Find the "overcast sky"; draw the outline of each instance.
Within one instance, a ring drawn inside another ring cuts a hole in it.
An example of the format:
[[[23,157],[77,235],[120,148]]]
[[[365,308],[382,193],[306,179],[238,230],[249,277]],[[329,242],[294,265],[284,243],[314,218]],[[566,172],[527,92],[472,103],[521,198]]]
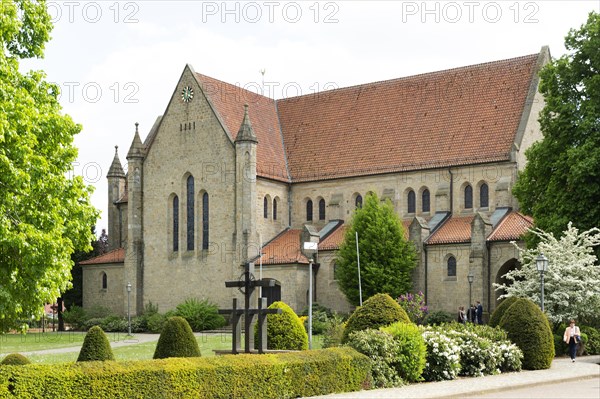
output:
[[[300,1],[296,2],[276,1],[237,2],[233,1],[66,1],[48,2],[55,28],[44,59],[24,62],[21,69],[43,69],[51,80],[62,87],[61,105],[83,129],[75,141],[79,149],[79,160],[72,170],[96,187],[92,203],[103,212],[96,231],[107,227],[107,200],[106,175],[117,144],[123,164],[134,134],[134,123],[139,122],[143,141],[157,116],[163,113],[184,67],[188,62],[198,72],[256,91],[264,79],[270,97],[280,98],[479,63],[537,53],[543,45],[549,45],[553,58],[565,54],[564,37],[571,28],[578,28],[585,22],[590,11],[600,11],[600,0],[580,1],[509,1]]]

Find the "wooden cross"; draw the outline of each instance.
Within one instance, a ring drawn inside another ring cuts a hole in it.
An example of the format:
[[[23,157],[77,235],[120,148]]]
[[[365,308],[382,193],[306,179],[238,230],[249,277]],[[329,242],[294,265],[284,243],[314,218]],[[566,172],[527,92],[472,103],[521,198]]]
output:
[[[253,334],[251,326],[254,315],[258,314],[258,353],[264,353],[267,347],[266,330],[266,315],[281,313],[281,309],[267,309],[266,302],[266,298],[259,298],[258,309],[250,309],[250,303],[251,295],[256,287],[275,287],[275,280],[266,278],[259,280],[255,280],[253,273],[254,269],[254,263],[245,263],[245,270],[238,281],[226,281],[225,286],[230,288],[237,287],[244,295],[244,309],[237,309],[237,298],[233,298],[233,304],[232,309],[227,309],[219,310],[219,314],[231,314],[232,334],[232,349],[231,353],[236,354],[240,352],[241,336],[241,326],[239,322],[240,317],[244,314],[245,348],[244,352],[249,353],[253,350],[252,345],[253,340],[251,338]]]

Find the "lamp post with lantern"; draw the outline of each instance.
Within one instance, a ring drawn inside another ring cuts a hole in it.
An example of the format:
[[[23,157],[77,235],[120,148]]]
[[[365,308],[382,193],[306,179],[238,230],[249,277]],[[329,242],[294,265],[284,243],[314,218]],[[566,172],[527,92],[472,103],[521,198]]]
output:
[[[547,258],[541,252],[535,259],[537,269],[540,274],[541,290],[540,303],[542,312],[544,312],[544,273],[547,271],[549,262]]]
[[[126,287],[127,289],[127,294],[128,304],[127,308],[128,320],[128,335],[131,336],[131,328],[130,301],[130,297],[132,286],[130,282],[128,282]]]

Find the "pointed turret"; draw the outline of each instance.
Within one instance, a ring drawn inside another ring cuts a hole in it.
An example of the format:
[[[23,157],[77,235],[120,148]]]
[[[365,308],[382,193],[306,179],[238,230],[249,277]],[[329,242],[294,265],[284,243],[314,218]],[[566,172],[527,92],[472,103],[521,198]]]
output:
[[[118,156],[118,146],[115,146],[115,155],[107,175],[107,177],[125,177],[125,174],[123,170],[122,165]]]
[[[144,150],[142,142],[139,135],[138,129],[139,123],[135,123],[136,128],[133,140],[126,158],[128,159],[133,158],[143,158],[144,156]]]
[[[249,141],[251,142],[258,143],[258,141],[251,124],[248,112],[248,105],[244,103],[244,117],[241,125],[236,137],[235,142]]]

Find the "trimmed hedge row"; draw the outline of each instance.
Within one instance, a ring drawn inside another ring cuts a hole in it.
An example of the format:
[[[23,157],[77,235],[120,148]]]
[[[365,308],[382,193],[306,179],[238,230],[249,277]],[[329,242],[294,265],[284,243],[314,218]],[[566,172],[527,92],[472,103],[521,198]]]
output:
[[[122,399],[149,398],[158,399],[187,398],[289,398],[321,395],[336,392],[350,392],[370,387],[370,359],[350,348],[331,348],[323,350],[261,355],[231,355],[208,358],[173,358],[157,360],[118,362],[95,362],[48,364],[33,364],[22,366],[0,366],[0,399],[10,398],[37,399],[64,397],[75,399],[82,398]]]

